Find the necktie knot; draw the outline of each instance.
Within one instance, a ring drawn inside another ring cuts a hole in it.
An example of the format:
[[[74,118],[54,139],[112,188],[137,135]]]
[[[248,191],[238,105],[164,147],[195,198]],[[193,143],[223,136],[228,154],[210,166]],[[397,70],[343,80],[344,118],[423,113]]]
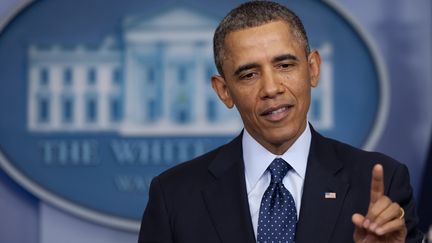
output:
[[[287,173],[291,168],[291,167],[287,162],[280,158],[277,158],[273,160],[273,162],[269,165],[268,170],[270,171],[271,177],[271,182],[278,183],[282,183],[283,178],[284,178]]]

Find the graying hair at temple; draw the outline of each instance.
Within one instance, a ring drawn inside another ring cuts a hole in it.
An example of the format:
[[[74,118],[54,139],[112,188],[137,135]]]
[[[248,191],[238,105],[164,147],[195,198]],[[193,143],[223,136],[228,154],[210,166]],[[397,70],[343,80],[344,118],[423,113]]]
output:
[[[218,70],[219,74],[223,76],[222,63],[224,59],[225,49],[224,41],[226,36],[230,33],[235,31],[258,26],[275,21],[283,21],[290,25],[294,35],[296,36],[300,43],[304,45],[306,56],[310,51],[310,49],[306,32],[304,27],[300,19],[293,11],[282,5],[274,2],[264,1],[251,1],[240,5],[236,8],[229,12],[227,16],[221,21],[215,32],[213,40],[213,47],[215,63]]]

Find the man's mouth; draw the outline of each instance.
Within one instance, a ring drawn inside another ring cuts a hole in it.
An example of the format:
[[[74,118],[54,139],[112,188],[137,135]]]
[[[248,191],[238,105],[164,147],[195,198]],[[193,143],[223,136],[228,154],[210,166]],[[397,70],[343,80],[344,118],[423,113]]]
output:
[[[261,116],[266,118],[267,120],[274,121],[278,121],[282,119],[288,115],[290,109],[291,107],[292,109],[293,105],[281,105],[283,106],[273,107],[268,109],[261,113]]]

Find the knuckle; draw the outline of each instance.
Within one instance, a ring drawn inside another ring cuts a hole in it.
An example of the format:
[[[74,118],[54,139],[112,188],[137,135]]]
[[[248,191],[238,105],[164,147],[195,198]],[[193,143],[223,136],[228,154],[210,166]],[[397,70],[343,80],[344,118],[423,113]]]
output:
[[[385,196],[383,196],[382,199],[386,204],[391,204],[392,202],[389,197]]]
[[[368,218],[372,220],[376,219],[376,218],[378,215],[377,209],[375,208],[371,208],[373,209],[369,210],[367,217]]]

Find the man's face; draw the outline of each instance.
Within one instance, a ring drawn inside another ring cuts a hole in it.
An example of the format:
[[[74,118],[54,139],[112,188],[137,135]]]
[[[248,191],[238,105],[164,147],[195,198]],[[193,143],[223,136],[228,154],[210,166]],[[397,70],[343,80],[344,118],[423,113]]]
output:
[[[243,121],[245,129],[262,145],[274,154],[282,154],[289,148],[305,129],[307,112],[310,104],[311,87],[315,87],[318,83],[320,59],[319,54],[314,50],[306,57],[305,48],[292,33],[289,25],[281,21],[276,21],[256,27],[235,31],[228,34],[225,39],[225,54],[222,66],[224,77],[216,76],[212,77],[212,86],[227,107],[231,108],[235,105],[239,112]]]

